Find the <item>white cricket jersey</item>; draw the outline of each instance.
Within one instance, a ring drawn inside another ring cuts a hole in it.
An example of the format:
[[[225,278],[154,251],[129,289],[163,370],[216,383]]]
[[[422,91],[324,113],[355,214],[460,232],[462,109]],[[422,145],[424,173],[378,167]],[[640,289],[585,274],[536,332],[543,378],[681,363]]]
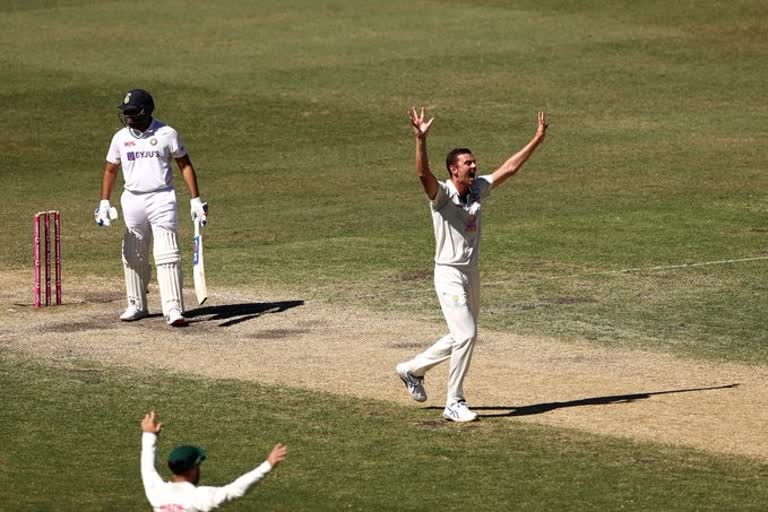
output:
[[[258,481],[273,468],[267,460],[255,469],[243,475],[231,483],[222,487],[196,486],[188,482],[164,482],[155,469],[156,449],[156,434],[144,432],[142,436],[141,467],[141,474],[146,496],[155,512],[200,512],[213,510],[222,504],[240,497],[244,495],[250,487]]]
[[[492,175],[484,175],[476,178],[466,198],[466,204],[463,203],[456,188],[450,179],[443,183],[438,181],[438,192],[434,199],[430,201],[436,245],[435,258],[435,264],[446,265],[462,268],[477,268],[479,259],[479,247],[481,231],[481,200],[489,196],[492,188]]]
[[[187,154],[186,148],[176,130],[160,121],[153,119],[148,129],[138,137],[133,136],[140,133],[127,127],[116,132],[112,139],[106,158],[108,162],[121,166],[125,183],[125,189],[135,193],[144,193],[173,188],[173,174],[171,164],[172,159],[179,158]]]

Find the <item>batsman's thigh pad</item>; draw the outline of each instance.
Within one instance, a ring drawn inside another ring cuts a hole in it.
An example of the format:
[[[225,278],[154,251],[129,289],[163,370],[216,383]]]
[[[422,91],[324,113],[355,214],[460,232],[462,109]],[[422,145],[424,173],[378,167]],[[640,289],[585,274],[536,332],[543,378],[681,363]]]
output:
[[[177,309],[182,313],[184,309],[182,292],[183,288],[181,266],[181,251],[179,247],[177,232],[163,229],[153,229],[154,241],[154,256],[163,311],[165,316],[171,309]]]
[[[136,231],[149,231],[148,223],[149,219],[146,207],[145,194],[135,194],[129,191],[124,190],[121,196],[121,206],[125,225],[129,230]]]
[[[174,189],[168,189],[147,194],[146,205],[148,219],[154,230],[162,229],[176,232],[178,228],[178,220],[176,195]]]

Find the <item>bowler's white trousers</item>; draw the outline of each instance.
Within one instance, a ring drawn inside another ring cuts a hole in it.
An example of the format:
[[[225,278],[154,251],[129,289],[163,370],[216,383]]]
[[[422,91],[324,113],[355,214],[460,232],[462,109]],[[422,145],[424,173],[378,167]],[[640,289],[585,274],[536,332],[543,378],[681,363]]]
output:
[[[438,340],[421,354],[406,362],[406,369],[414,376],[421,377],[433,367],[449,359],[449,366],[447,386],[447,404],[464,400],[463,382],[469,368],[477,335],[477,324],[479,316],[480,286],[479,268],[460,268],[444,265],[435,265],[434,274],[435,287],[445,319],[450,332]]]

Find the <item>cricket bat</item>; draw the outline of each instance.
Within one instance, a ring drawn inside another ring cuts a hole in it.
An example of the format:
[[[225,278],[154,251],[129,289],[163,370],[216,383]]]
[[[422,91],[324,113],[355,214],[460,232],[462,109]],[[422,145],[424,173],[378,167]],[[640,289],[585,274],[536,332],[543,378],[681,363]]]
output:
[[[194,223],[194,243],[193,266],[193,279],[196,296],[199,304],[203,304],[207,298],[208,295],[204,269],[203,238],[200,231],[200,220],[196,219]]]

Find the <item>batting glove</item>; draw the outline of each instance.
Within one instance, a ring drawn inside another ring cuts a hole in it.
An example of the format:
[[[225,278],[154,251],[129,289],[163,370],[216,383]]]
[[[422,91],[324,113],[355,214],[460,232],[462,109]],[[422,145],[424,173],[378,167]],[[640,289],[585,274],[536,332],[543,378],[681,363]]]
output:
[[[117,209],[111,206],[109,200],[101,200],[99,205],[96,209],[94,213],[95,222],[100,226],[105,227],[111,226],[112,220],[116,220],[118,217]]]
[[[203,203],[199,197],[197,197],[190,200],[191,216],[194,223],[199,219],[201,225],[204,226],[207,224],[208,208],[208,202]]]

